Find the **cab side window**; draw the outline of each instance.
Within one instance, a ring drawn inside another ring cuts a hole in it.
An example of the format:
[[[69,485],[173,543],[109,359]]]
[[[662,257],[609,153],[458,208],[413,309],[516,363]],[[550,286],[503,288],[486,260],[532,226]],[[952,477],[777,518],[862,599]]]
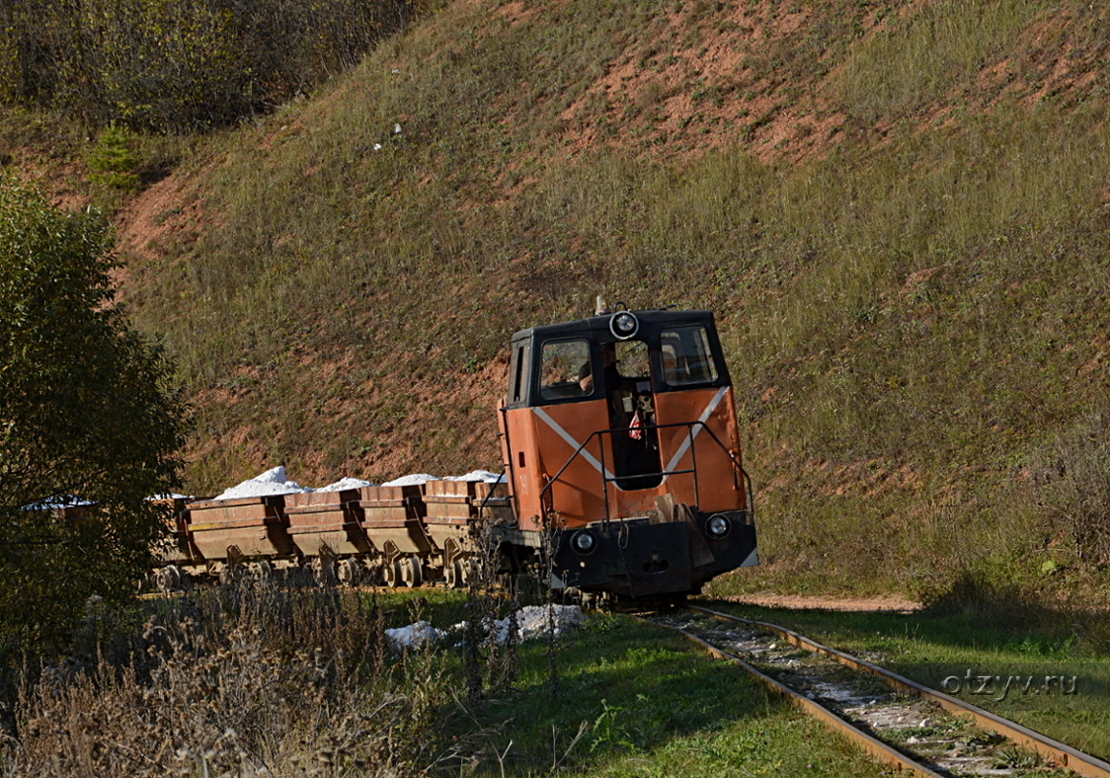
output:
[[[518,404],[524,402],[526,398],[526,373],[525,368],[528,363],[528,345],[519,345],[514,348],[511,358],[510,367],[510,380],[509,403]]]
[[[543,344],[541,355],[540,395],[543,400],[559,400],[587,396],[593,393],[592,384],[581,380],[583,374],[588,375],[591,367],[589,342],[585,340],[571,340],[567,341],[550,341]],[[583,384],[590,388],[584,390]]]
[[[719,374],[712,355],[706,330],[701,326],[686,326],[664,331],[661,337],[661,352],[664,381],[671,386],[684,386],[703,383],[711,383],[717,380]]]

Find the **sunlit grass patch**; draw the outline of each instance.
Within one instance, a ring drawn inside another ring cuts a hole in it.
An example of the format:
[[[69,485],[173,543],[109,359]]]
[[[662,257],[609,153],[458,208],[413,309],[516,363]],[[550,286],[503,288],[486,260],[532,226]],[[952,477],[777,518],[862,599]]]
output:
[[[879,775],[882,771],[853,749],[788,706],[772,700],[741,671],[709,658],[672,634],[620,617],[593,616],[586,626],[558,646],[554,677],[545,646],[530,643],[522,646],[518,687],[480,705],[474,712],[477,721],[491,733],[478,766],[479,774],[536,775],[557,769],[561,774],[621,776],[790,774],[796,771],[819,775]]]

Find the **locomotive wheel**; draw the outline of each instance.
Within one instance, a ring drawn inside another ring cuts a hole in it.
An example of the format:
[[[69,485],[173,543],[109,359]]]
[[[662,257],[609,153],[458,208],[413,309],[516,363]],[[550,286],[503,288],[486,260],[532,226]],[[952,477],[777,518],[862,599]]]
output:
[[[357,586],[362,577],[362,568],[358,561],[353,559],[344,559],[339,562],[337,571],[338,579],[342,585],[352,587]]]
[[[421,563],[419,558],[415,556],[408,556],[400,561],[401,574],[401,578],[405,586],[409,588],[414,588],[420,586],[423,582],[423,573]]]
[[[387,561],[383,564],[382,571],[386,587],[395,588],[400,585],[402,579],[401,570],[401,560],[395,559],[391,561]]]

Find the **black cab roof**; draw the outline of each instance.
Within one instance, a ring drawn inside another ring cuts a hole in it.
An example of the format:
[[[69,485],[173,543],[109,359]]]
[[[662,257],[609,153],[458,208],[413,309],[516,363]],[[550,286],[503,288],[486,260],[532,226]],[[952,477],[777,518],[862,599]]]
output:
[[[664,329],[683,324],[704,324],[715,332],[713,312],[702,310],[689,310],[683,311],[655,309],[650,310],[625,311],[620,310],[570,322],[533,327],[516,332],[512,337],[512,342],[537,339],[545,340],[565,336],[594,336],[590,338],[602,344],[621,339],[613,331],[611,326],[614,318],[623,313],[633,314],[639,323],[638,338],[647,339],[653,334],[657,336]]]

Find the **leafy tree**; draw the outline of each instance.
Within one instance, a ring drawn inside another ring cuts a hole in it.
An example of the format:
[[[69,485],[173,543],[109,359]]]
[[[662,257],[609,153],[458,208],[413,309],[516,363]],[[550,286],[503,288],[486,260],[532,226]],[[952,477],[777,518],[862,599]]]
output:
[[[166,510],[147,498],[177,487],[186,413],[182,400],[171,389],[172,363],[162,351],[131,329],[120,307],[114,304],[109,272],[118,265],[111,253],[111,236],[104,220],[92,212],[62,213],[27,185],[0,176],[0,659],[5,649],[57,647],[78,618],[89,595],[123,599],[134,591],[134,581],[149,567],[152,544],[165,532]],[[93,504],[61,512],[42,501],[68,501],[72,495]]]
[[[193,132],[233,124],[242,118],[266,110],[356,64],[374,43],[402,26],[420,4],[405,0],[110,0],[3,0],[0,4],[0,100],[57,109],[101,126],[113,120],[132,129],[163,132]]]

